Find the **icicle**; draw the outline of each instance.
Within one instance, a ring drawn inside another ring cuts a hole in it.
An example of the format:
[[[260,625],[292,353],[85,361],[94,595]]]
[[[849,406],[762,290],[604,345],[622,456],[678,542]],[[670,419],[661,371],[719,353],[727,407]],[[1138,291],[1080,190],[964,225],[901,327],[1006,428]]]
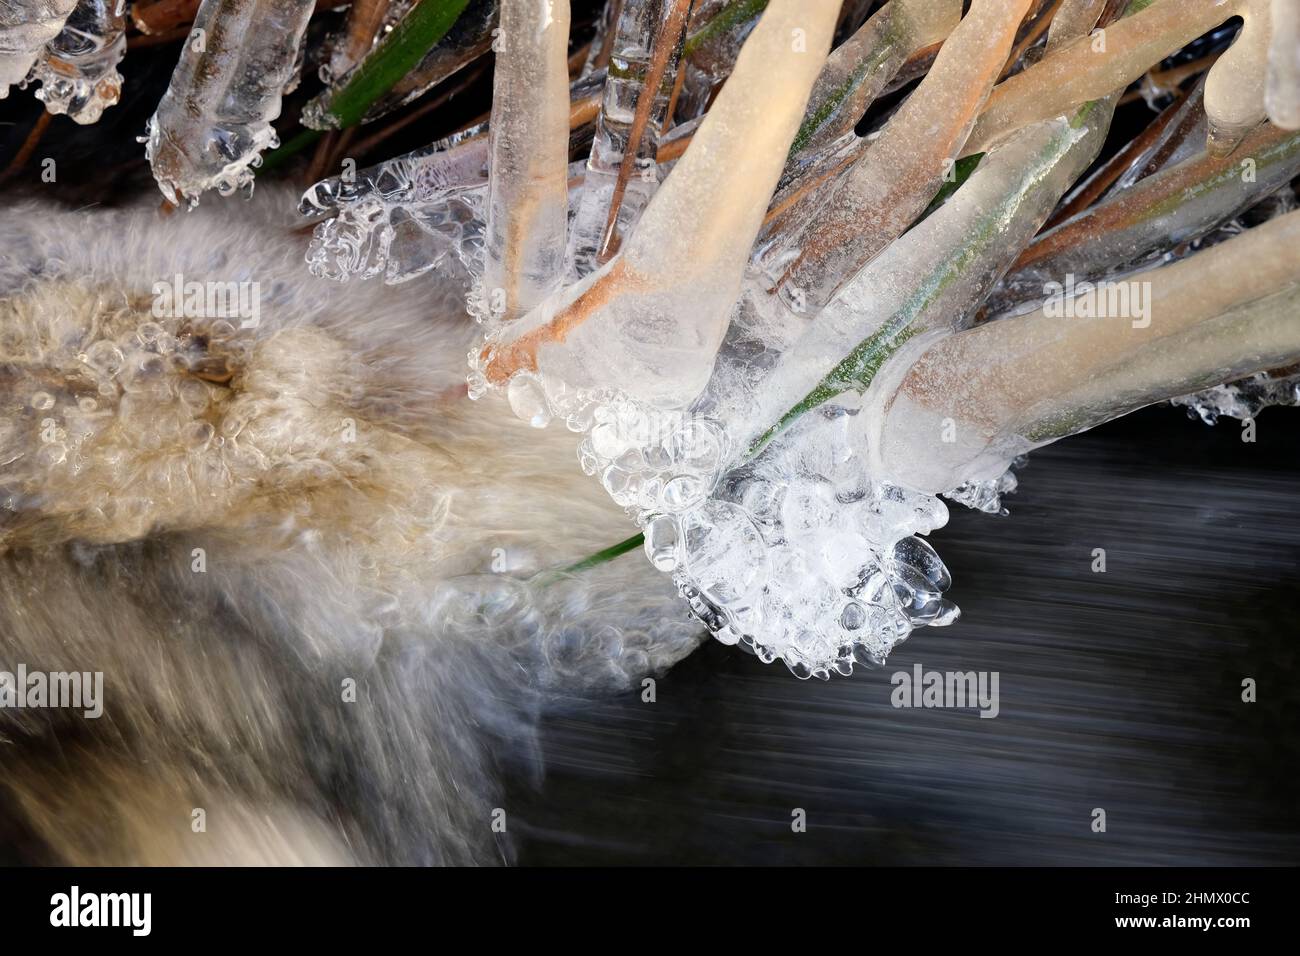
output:
[[[1046,51],[1047,56],[1054,53],[1067,43],[1072,42],[1089,33],[1097,24],[1109,0],[1065,0],[1053,18],[1049,30]]]
[[[630,231],[658,185],[657,153],[666,117],[690,0],[625,0],[611,45],[609,74],[585,176],[584,186],[569,239],[569,277],[585,277],[616,251],[616,240]],[[618,217],[610,222],[611,211]]]
[[[705,384],[737,294],[748,255],[807,102],[811,87],[825,61],[839,6],[830,0],[809,4],[793,0],[773,0],[737,60],[736,69],[681,160],[650,203],[620,255],[586,280],[551,298],[487,350],[480,373],[491,383],[504,384],[517,372],[547,365],[548,374],[575,387],[614,386],[645,403],[677,408],[689,402]]]
[[[10,86],[23,83],[45,45],[59,33],[78,0],[6,0],[0,7],[0,99],[7,97]]]
[[[282,93],[291,76],[296,54],[314,7],[314,0],[203,0],[169,87],[148,125],[146,152],[159,186],[167,200],[177,204],[182,196],[193,207],[202,192],[215,187],[223,196],[253,182],[252,168],[260,163],[262,150],[279,145],[271,122],[279,116]]]
[[[502,7],[490,128],[491,153],[487,211],[486,256],[483,284],[493,314],[510,319],[524,314],[555,288],[563,271],[568,202],[567,154],[569,122],[567,55],[569,24],[569,0],[506,0]]]
[[[94,124],[104,110],[118,102],[122,78],[115,68],[126,52],[124,0],[80,0],[61,31],[45,48],[32,74],[41,84],[35,95],[46,104],[46,111],[52,114],[65,113],[78,124]]]
[[[802,229],[790,232],[759,264],[788,308],[795,313],[816,312],[830,299],[836,289],[907,228],[927,206],[955,162],[979,110],[1005,64],[1017,30],[1032,0],[978,0],[945,42],[930,72],[853,169],[844,174],[813,211],[809,209]]]

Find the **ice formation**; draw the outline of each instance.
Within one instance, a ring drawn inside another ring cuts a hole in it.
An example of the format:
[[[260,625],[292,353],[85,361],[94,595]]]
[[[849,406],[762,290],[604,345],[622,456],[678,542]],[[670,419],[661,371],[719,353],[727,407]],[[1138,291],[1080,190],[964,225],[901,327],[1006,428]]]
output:
[[[35,92],[50,114],[65,114],[80,124],[96,123],[104,110],[118,102],[122,79],[116,68],[126,52],[124,0],[80,0],[58,35],[48,43],[33,70],[32,79],[40,81],[42,87]]]
[[[146,153],[161,191],[169,202],[196,205],[202,192],[215,188],[224,196],[252,183],[252,168],[261,162],[261,151],[279,144],[271,123],[279,116],[283,91],[291,79],[298,51],[314,6],[313,0],[203,0],[169,87],[147,127]]]
[[[0,98],[7,97],[10,86],[23,83],[46,43],[58,34],[76,4],[76,0],[7,0],[0,8]]]
[[[767,4],[633,0],[608,6],[578,80],[568,81],[563,31],[549,32],[567,5],[504,0],[490,124],[306,193],[301,211],[321,217],[308,259],[317,275],[405,279],[435,267],[469,298],[486,336],[470,353],[470,396],[500,388],[518,416],[538,428],[561,425],[578,435],[578,460],[643,533],[573,567],[582,568],[640,544],[715,636],[808,677],[850,672],[855,663],[878,663],[916,627],[953,622],[949,572],[923,537],[947,521],[946,500],[997,514],[1022,453],[1144,404],[1181,397],[1207,418],[1294,396],[1296,276],[1294,201],[1284,196],[1241,236],[1240,218],[1300,172],[1300,141],[1280,123],[1260,122],[1286,109],[1268,85],[1283,67],[1266,0],[1164,0],[971,3],[891,0],[827,56],[841,4],[774,0]],[[1120,91],[1163,57],[1236,14],[1247,24],[1206,78],[1176,100],[1151,129],[1082,183],[1103,145]],[[1042,300],[1062,274],[1122,280],[1141,272],[1161,321],[1150,327],[1087,312],[1072,290],[1062,296],[1081,318],[1066,324]],[[853,131],[863,111],[893,84],[924,74],[920,83],[868,138]],[[568,164],[579,128],[595,128],[586,162]]]

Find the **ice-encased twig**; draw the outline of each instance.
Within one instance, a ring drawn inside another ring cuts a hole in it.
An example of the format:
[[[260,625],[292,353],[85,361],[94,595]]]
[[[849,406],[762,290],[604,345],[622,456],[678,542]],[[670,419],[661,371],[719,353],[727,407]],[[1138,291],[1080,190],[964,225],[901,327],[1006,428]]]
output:
[[[569,237],[569,274],[576,279],[590,273],[616,250],[615,239],[628,233],[658,186],[657,152],[669,102],[691,0],[624,0],[610,48],[610,70],[587,166],[584,187]]]
[[[387,284],[401,283],[440,265],[451,250],[478,274],[482,267],[482,203],[489,161],[488,123],[483,123],[417,150],[346,176],[338,175],[319,182],[305,192],[298,211],[309,218],[333,217],[316,225],[306,260],[313,274],[345,282],[349,277],[370,278],[382,274]],[[576,79],[570,86],[570,149],[589,138],[604,82],[603,70]]]
[[[1169,107],[1173,112],[1158,134],[1144,151],[1134,159],[1131,166],[1116,180],[1112,189],[1117,193],[1127,189],[1148,176],[1198,155],[1204,150],[1206,122],[1203,105],[1204,79],[1193,86],[1182,99]]]
[[[314,7],[314,0],[204,0],[169,86],[149,124],[145,150],[162,193],[173,204],[183,198],[195,206],[201,193],[214,187],[224,196],[253,181],[252,167],[260,163],[260,153],[279,144],[271,122],[279,116],[283,91],[291,76],[298,49]]]
[[[831,1],[808,5],[792,0],[772,0],[739,56],[735,70],[681,160],[653,198],[620,255],[584,281],[551,298],[484,352],[482,373],[490,384],[505,384],[515,373],[549,363],[552,375],[573,385],[622,388],[632,397],[651,404],[680,408],[705,385],[735,300],[748,255],[807,102],[810,89],[825,60],[839,7]]]
[[[6,0],[0,7],[0,99],[7,97],[10,86],[22,83],[37,60],[44,46],[58,34],[76,5],[77,0]]]
[[[1109,0],[1064,0],[1051,22],[1045,51],[1049,56],[1066,44],[1090,32],[1097,24]]]
[[[1300,360],[1300,213],[1290,213],[1179,262],[1127,278],[1140,285],[1146,301],[1142,311],[1096,307],[1106,297],[1089,288],[1064,305],[990,323],[934,343],[908,367],[896,389],[883,389],[877,414],[882,423],[877,446],[883,474],[918,490],[944,490],[956,482],[998,475],[1015,456],[1148,404]],[[951,441],[937,441],[947,419]]]
[[[1230,158],[1205,153],[1152,175],[1040,236],[1020,257],[1006,281],[1008,287],[1024,296],[1041,295],[1044,282],[1063,281],[1068,274],[1080,279],[1095,278],[1113,269],[1134,263],[1147,254],[1164,251],[1199,236],[1256,203],[1300,173],[1300,134],[1264,124],[1249,134]]]
[[[1277,126],[1292,130],[1300,129],[1300,4],[1293,0],[1273,0],[1271,12],[1272,28],[1272,39],[1268,55],[1268,68],[1265,101],[1269,118]]]
[[[913,53],[947,37],[961,18],[961,0],[892,0],[881,8],[851,37],[832,52],[812,91],[805,117],[791,149],[791,162],[801,150],[816,154],[852,129]]]
[[[318,74],[323,83],[332,84],[353,68],[374,46],[382,35],[404,16],[413,4],[413,0],[356,0],[349,6],[344,25],[327,41],[329,53],[319,65]]]
[[[944,43],[931,70],[855,166],[839,178],[799,230],[791,232],[766,255],[760,265],[787,306],[796,312],[816,311],[830,300],[833,293],[906,228],[927,206],[957,158],[979,110],[1004,66],[1017,30],[1032,0],[978,0]]]
[[[316,129],[329,129],[373,121],[409,103],[486,53],[491,46],[492,34],[498,23],[500,0],[424,0],[393,22],[392,29],[383,34],[361,59],[344,73],[332,73],[331,86],[304,106],[302,120],[305,126]],[[357,77],[375,69],[386,76],[382,93],[355,111],[348,91]],[[420,48],[416,27],[425,18],[447,22],[432,47]],[[379,61],[392,56],[394,44],[408,45],[411,52],[402,58],[411,67],[400,66],[391,70]]]
[[[567,72],[569,0],[507,0],[502,4],[490,125],[490,158],[483,285],[499,319],[521,316],[554,290],[562,277],[568,209],[568,178],[569,86]]]
[[[1062,114],[1084,102],[1106,96],[1140,77],[1151,65],[1237,14],[1249,19],[1267,10],[1260,0],[1157,0],[1106,28],[1103,36],[1071,42],[1031,67],[995,87],[967,143],[967,152],[982,151],[1002,138],[1027,124]],[[1206,109],[1212,120],[1220,114],[1227,116],[1235,104],[1206,97]]]
[[[1204,89],[1204,102],[1208,125],[1207,148],[1210,154],[1225,156],[1233,152],[1246,134],[1265,119],[1265,88],[1269,45],[1271,34],[1268,0],[1246,0],[1243,4],[1243,23],[1233,43],[1207,72]]]
[[[1114,97],[1084,106],[1072,119],[1057,118],[1022,131],[982,161],[969,180],[938,210],[892,244],[838,293],[782,358],[764,385],[746,442],[755,453],[800,416],[846,390],[863,390],[888,356],[919,331],[956,328],[972,318],[975,308],[1037,231],[1061,196],[1099,153],[1114,108]]]
[[[126,51],[124,0],[80,0],[58,35],[46,45],[32,73],[32,79],[40,81],[42,87],[36,91],[36,97],[45,103],[47,112],[54,114],[66,114],[77,123],[85,125],[96,123],[105,109],[117,103],[123,77],[115,70]]]

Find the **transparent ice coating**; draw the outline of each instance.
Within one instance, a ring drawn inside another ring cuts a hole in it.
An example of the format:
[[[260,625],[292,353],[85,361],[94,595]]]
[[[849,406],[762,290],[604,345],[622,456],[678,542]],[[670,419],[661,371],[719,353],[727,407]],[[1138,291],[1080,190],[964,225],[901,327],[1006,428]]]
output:
[[[501,9],[490,128],[490,161],[486,219],[486,244],[483,287],[499,318],[513,318],[524,314],[554,290],[562,276],[568,209],[569,89],[567,63],[569,0],[505,0]]]
[[[1206,122],[1203,104],[1204,78],[1190,88],[1182,100],[1168,107],[1173,113],[1156,138],[1133,161],[1131,165],[1115,182],[1112,188],[1115,193],[1125,190],[1151,174],[1178,164],[1203,152],[1206,138]]]
[[[1139,0],[1129,5],[1130,14],[1106,27],[1104,38],[1080,38],[1066,44],[1036,64],[1000,83],[992,92],[966,146],[968,152],[983,151],[1003,137],[1028,124],[1062,114],[1084,102],[1106,96],[1138,78],[1156,62],[1237,14],[1248,18],[1264,9],[1262,0]],[[1232,104],[1208,101],[1205,106],[1212,117],[1219,108],[1229,109]]]
[[[620,388],[636,401],[678,409],[697,395],[707,381],[737,295],[746,262],[815,79],[825,60],[838,12],[834,3],[809,6],[790,0],[773,0],[743,49],[733,73],[685,153],[647,207],[620,254],[595,273],[557,295],[488,344],[472,377],[471,390],[507,383],[516,372],[546,369],[548,375],[576,388]]]
[[[820,153],[842,136],[850,132],[912,54],[947,37],[961,18],[961,0],[892,0],[882,7],[846,41],[833,50],[813,89],[804,121],[792,147],[792,161],[798,152]]]
[[[1270,121],[1281,128],[1292,130],[1300,129],[1300,4],[1293,0],[1273,0],[1271,11],[1272,37],[1269,49],[1265,103]]]
[[[1204,90],[1204,102],[1208,125],[1207,148],[1213,155],[1229,155],[1249,131],[1265,119],[1265,85],[1269,59],[1269,46],[1271,38],[1269,0],[1242,0],[1243,24],[1234,41],[1207,73]]]
[[[1300,406],[1300,371],[1280,372],[1261,372],[1239,381],[1214,386],[1208,389],[1172,399],[1172,404],[1187,408],[1190,415],[1200,418],[1206,425],[1214,425],[1221,416],[1242,420],[1255,418],[1264,408],[1271,406]]]
[[[953,329],[973,317],[974,309],[1036,232],[1066,190],[1090,164],[1101,148],[1113,109],[1114,98],[1087,106],[1071,119],[1063,117],[1025,129],[990,154],[946,204],[894,242],[836,295],[783,355],[752,400],[756,412],[744,440],[762,446],[796,416],[848,389],[861,388],[888,355],[917,333],[934,329]]]
[[[487,122],[347,177],[340,175],[319,182],[305,192],[299,207],[300,213],[312,219],[332,217],[316,225],[306,258],[314,275],[344,281],[353,276],[364,279],[382,276],[386,284],[399,284],[449,262],[448,255],[453,252],[472,278],[482,277],[486,187],[490,154]],[[581,139],[590,126],[604,78],[603,69],[574,81],[570,87],[570,145]],[[477,294],[472,303],[476,314],[487,314],[488,306]],[[582,185],[570,169],[570,194]]]
[[[404,282],[442,265],[451,256],[463,261],[481,259],[489,148],[485,132],[450,139],[358,172],[347,182],[341,175],[316,184],[305,192],[298,211],[309,217],[333,213],[333,217],[317,225],[306,258],[312,275],[343,281],[353,276],[364,279],[382,275],[389,285]]]
[[[321,80],[328,85],[345,76],[412,7],[416,0],[356,0],[349,7],[345,24],[329,41],[329,53],[321,62],[317,72]]]
[[[94,124],[100,117],[104,109],[116,104],[119,99],[122,77],[115,68],[126,52],[124,0],[80,0],[58,35],[47,44],[31,76],[42,84],[34,95],[46,104],[46,111],[52,114],[66,114],[78,124]]]
[[[569,234],[569,278],[579,278],[590,273],[617,250],[618,237],[628,235],[659,184],[658,147],[669,118],[668,114],[690,0],[624,0],[609,46],[609,71],[581,194]],[[611,207],[617,204],[616,221],[609,222]]]
[[[57,35],[76,5],[77,0],[6,0],[0,7],[0,98],[7,97],[10,86],[23,83],[45,45]]]
[[[767,0],[695,0],[683,54],[683,69],[678,73],[681,81],[676,98],[676,117],[680,122],[704,115],[716,93],[730,75],[742,47],[767,5]]]
[[[365,109],[361,122],[368,123],[408,104],[488,51],[499,20],[500,0],[470,0],[444,34],[415,66]],[[353,60],[356,50],[347,44],[336,45],[328,62],[321,67],[321,77],[330,87],[311,100],[303,109],[302,122],[312,128],[325,130],[339,127],[339,118],[332,113],[336,95],[378,56],[384,55],[379,41],[401,29],[405,18],[416,4],[408,3],[390,7],[375,41],[360,51],[359,59]],[[400,10],[400,15],[394,17],[393,10]]]
[[[314,6],[313,0],[203,0],[168,89],[148,125],[145,150],[159,188],[169,202],[178,203],[181,197],[196,206],[201,193],[213,187],[226,196],[251,182],[262,151],[279,144],[271,122],[279,116],[282,94],[292,74],[296,56]]]
[[[1021,297],[1041,297],[1045,282],[1063,282],[1068,274],[1080,279],[1100,277],[1112,269],[1135,263],[1152,252],[1162,252],[1203,234],[1258,202],[1300,173],[1300,134],[1264,124],[1252,131],[1229,158],[1203,152],[1196,157],[1152,175],[1040,236],[1022,255],[1005,281],[1010,290]],[[1246,159],[1250,164],[1248,178],[1241,164]]]
[[[1141,406],[1188,393],[1220,381],[1294,363],[1300,356],[1300,213],[1290,213],[1183,260],[1132,277],[1146,284],[1150,311],[1140,318],[1084,305],[1082,289],[1065,319],[1046,309],[993,322],[934,342],[907,367],[898,386],[879,399],[880,458],[885,474],[920,490],[948,488],[954,478],[975,479],[1000,474],[1011,458]],[[934,442],[946,424],[953,441]]]
[[[975,0],[970,10],[945,41],[931,69],[913,95],[906,100],[858,162],[829,188],[801,230],[791,231],[764,256],[759,265],[788,307],[796,313],[814,311],[826,304],[837,289],[910,225],[929,203],[958,156],[978,112],[1004,67],[1020,23],[1033,0]]]
[[[1063,0],[1050,25],[1046,47],[1046,53],[1050,55],[1066,44],[1090,32],[1097,24],[1109,0]]]

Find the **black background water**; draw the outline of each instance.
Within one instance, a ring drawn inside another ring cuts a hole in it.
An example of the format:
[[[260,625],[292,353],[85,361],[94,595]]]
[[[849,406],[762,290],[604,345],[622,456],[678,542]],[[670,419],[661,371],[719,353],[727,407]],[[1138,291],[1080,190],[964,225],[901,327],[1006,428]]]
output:
[[[1296,600],[1300,596],[1299,409],[1268,409],[1259,416],[1255,443],[1244,442],[1242,423],[1225,419],[1212,429],[1168,406],[1144,411],[1033,454],[1004,518],[952,508],[952,520],[932,540],[952,571],[963,618],[950,628],[917,630],[880,669],[830,681],[798,681],[787,670],[711,641],[657,683],[655,703],[642,703],[640,692],[597,703],[577,703],[543,722],[543,784],[516,779],[506,802],[521,864],[810,863],[937,864],[1281,864],[1300,859],[1300,740]],[[920,662],[926,670],[999,671],[1000,714],[984,720],[974,710],[894,709],[889,676]],[[1257,703],[1242,702],[1242,679],[1257,681]],[[792,832],[793,809],[806,810],[807,832]],[[1106,810],[1106,833],[1092,832],[1093,809]],[[1106,549],[1106,572],[1092,571],[1096,547]]]

